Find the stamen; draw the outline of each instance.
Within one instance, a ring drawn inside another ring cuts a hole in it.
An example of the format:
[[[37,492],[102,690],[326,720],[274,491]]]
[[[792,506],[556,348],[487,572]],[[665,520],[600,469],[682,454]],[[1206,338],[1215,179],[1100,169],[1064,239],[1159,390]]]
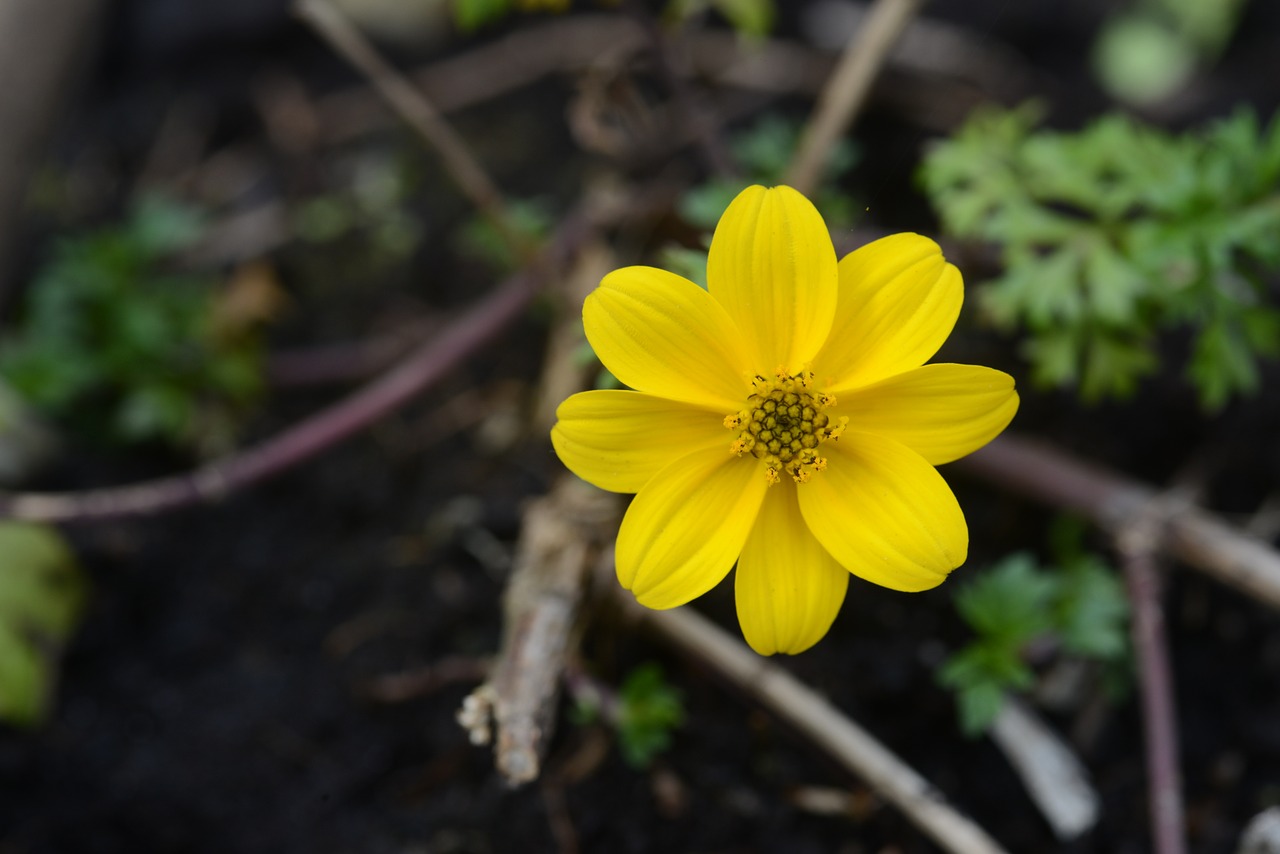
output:
[[[834,396],[824,393],[810,393],[815,377],[806,364],[800,373],[790,374],[784,366],[778,367],[772,380],[757,374],[752,380],[752,393],[748,396],[746,408],[723,419],[727,429],[742,430],[730,446],[730,453],[740,456],[748,452],[764,462],[766,480],[771,484],[779,482],[784,471],[797,483],[807,483],[814,474],[826,468],[827,460],[815,450],[824,441],[837,438],[849,420],[843,416],[835,426],[823,411],[835,403]]]

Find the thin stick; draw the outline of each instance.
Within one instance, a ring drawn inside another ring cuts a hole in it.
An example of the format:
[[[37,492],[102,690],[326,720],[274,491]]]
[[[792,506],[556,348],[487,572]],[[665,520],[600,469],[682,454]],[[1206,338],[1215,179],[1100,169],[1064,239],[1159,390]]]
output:
[[[1159,574],[1154,556],[1159,519],[1155,513],[1138,519],[1117,537],[1132,610],[1131,634],[1137,657],[1141,692],[1151,825],[1155,854],[1185,854],[1186,849],[1178,754],[1178,737],[1171,671],[1159,591]]]
[[[471,696],[490,700],[496,730],[495,763],[509,785],[517,786],[538,778],[543,757],[553,735],[562,674],[570,650],[584,584],[615,536],[621,508],[618,497],[567,476],[546,496],[531,503],[525,512],[513,570],[504,597],[504,636],[489,681]]]
[[[119,487],[64,493],[25,493],[0,495],[0,516],[38,521],[99,520],[164,511],[203,501],[210,501],[284,471],[364,429],[416,396],[456,367],[518,317],[537,291],[548,271],[555,269],[584,242],[590,229],[587,215],[574,215],[565,221],[547,252],[547,262],[516,274],[447,328],[440,336],[423,344],[384,375],[335,404],[261,444],[184,474]]]
[[[785,183],[810,196],[818,184],[834,143],[849,127],[864,103],[875,78],[893,46],[924,0],[876,0],[865,21],[855,32],[848,43],[838,65],[822,91],[814,114],[803,136],[801,147],[794,158]]]
[[[356,70],[366,77],[389,106],[439,153],[458,186],[484,216],[498,229],[507,245],[519,257],[526,257],[532,248],[513,223],[502,194],[462,140],[434,107],[407,79],[392,68],[360,32],[327,0],[295,0],[294,13],[307,24]]]
[[[938,791],[886,747],[824,699],[780,667],[760,657],[698,613],[687,608],[664,611],[648,611],[635,604],[628,596],[621,596],[631,611],[681,650],[705,660],[738,687],[787,722],[868,783],[878,794],[893,804],[941,847],[956,854],[995,854],[1004,850],[980,827],[948,805]]]
[[[952,466],[957,470],[979,475],[1001,486],[1058,507],[1079,513],[1113,534],[1119,534],[1160,500],[1159,494],[1151,488],[1047,446],[1006,435]],[[1153,534],[1156,548],[1275,608],[1280,609],[1280,555],[1265,543],[1225,523],[1208,512],[1192,507],[1171,507],[1165,502],[1161,503],[1162,523]]]

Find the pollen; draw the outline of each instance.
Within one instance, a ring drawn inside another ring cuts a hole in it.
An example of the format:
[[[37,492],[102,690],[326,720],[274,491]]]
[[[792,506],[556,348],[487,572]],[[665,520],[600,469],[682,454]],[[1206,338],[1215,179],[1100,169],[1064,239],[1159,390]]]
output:
[[[753,392],[747,399],[745,409],[725,417],[725,428],[741,431],[730,446],[730,453],[740,456],[749,453],[764,462],[766,478],[770,484],[779,482],[784,472],[797,483],[805,483],[828,466],[826,458],[819,455],[817,449],[824,441],[837,439],[848,418],[840,418],[835,424],[824,411],[834,405],[836,399],[828,394],[812,391],[813,373],[807,370],[791,375],[781,366],[770,379],[759,375],[753,378]]]

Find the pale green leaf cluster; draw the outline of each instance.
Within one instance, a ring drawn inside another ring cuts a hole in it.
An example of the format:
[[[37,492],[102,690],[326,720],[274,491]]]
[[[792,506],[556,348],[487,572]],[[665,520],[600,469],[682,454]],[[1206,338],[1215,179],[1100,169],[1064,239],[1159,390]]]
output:
[[[1127,648],[1126,626],[1128,610],[1124,592],[1114,573],[1096,557],[1081,554],[1056,569],[1041,568],[1030,554],[1020,553],[1010,556],[960,590],[956,597],[956,608],[977,638],[949,658],[938,671],[939,681],[956,692],[961,727],[969,736],[984,732],[998,714],[1008,692],[1028,690],[1035,682],[1035,673],[1026,660],[1024,651],[1034,642],[1052,643],[1065,652],[1082,658],[1113,662],[1124,659]]]
[[[123,442],[162,440],[179,444],[218,443],[211,430],[231,431],[235,416],[261,389],[259,344],[251,335],[231,341],[213,334],[212,311],[216,295],[209,278],[172,271],[169,262],[174,253],[190,245],[199,232],[198,218],[185,207],[148,199],[125,222],[63,239],[32,282],[18,328],[6,331],[0,343],[0,375],[29,404],[67,426]]]
[[[12,724],[27,726],[41,722],[48,712],[60,654],[80,622],[87,587],[71,551],[55,530],[42,526],[3,521],[0,525],[0,719]]]
[[[1264,127],[1246,110],[1199,133],[1172,135],[1120,115],[1105,116],[1077,133],[1034,130],[1038,110],[1028,106],[1013,111],[980,110],[953,138],[936,146],[926,157],[920,176],[946,231],[957,237],[990,242],[998,247],[1004,272],[976,288],[980,308],[999,328],[1025,333],[1024,351],[1038,384],[1077,387],[1084,401],[1129,396],[1143,377],[1159,369],[1162,336],[1189,332],[1193,349],[1184,370],[1206,408],[1217,409],[1234,395],[1256,389],[1259,359],[1280,354],[1280,312],[1266,289],[1280,264],[1280,117]]]

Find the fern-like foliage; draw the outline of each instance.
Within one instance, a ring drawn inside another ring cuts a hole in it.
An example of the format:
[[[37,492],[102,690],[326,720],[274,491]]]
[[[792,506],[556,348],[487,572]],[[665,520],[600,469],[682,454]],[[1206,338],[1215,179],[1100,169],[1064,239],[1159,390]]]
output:
[[[1130,395],[1142,377],[1160,368],[1157,343],[1162,333],[1189,330],[1193,346],[1185,371],[1206,409],[1218,409],[1234,395],[1257,388],[1259,358],[1280,356],[1280,313],[1267,285],[1280,265],[1280,116],[1263,128],[1251,112],[1242,111],[1202,131],[1175,136],[1122,115],[1105,116],[1077,133],[1035,130],[1040,110],[1029,104],[1015,110],[980,110],[953,138],[936,146],[926,157],[920,178],[948,233],[957,237],[991,242],[999,247],[1004,274],[977,287],[981,309],[1000,329],[1025,332],[1025,354],[1040,385],[1077,386],[1084,401]]]

